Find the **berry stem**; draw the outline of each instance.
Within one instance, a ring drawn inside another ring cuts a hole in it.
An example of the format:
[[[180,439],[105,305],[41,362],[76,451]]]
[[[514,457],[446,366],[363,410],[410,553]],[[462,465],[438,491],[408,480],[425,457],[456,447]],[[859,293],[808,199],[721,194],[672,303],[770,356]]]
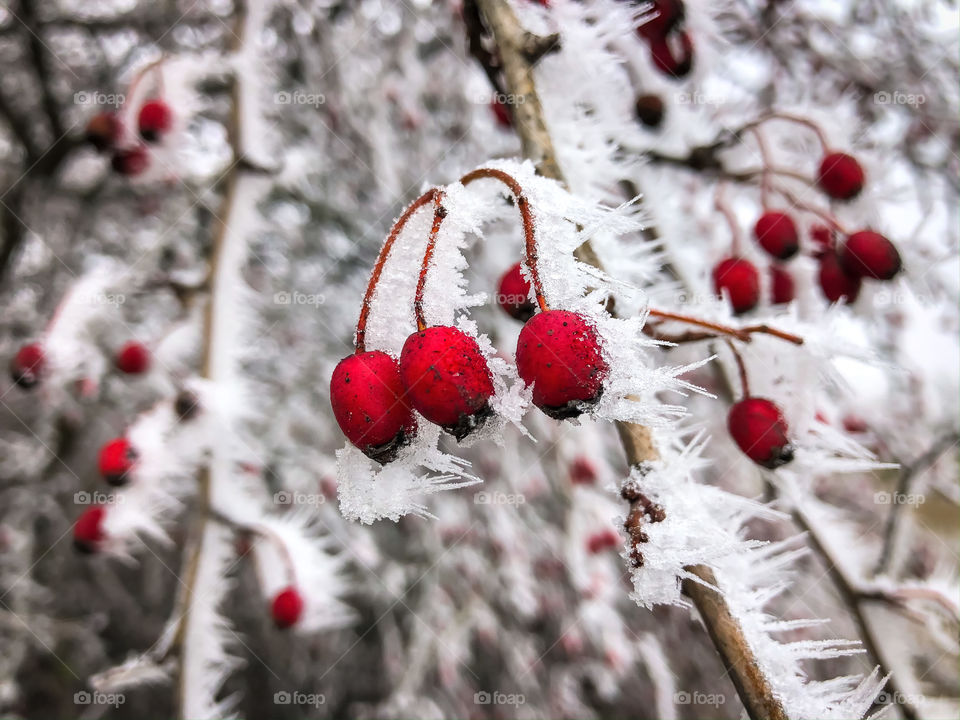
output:
[[[746,368],[741,355],[731,340],[727,339],[726,342],[734,357],[738,368],[742,392],[745,399],[751,396]]]
[[[498,180],[508,187],[513,195],[521,216],[525,238],[525,254],[524,261],[530,271],[533,282],[533,288],[540,311],[549,311],[549,306],[545,298],[543,288],[537,267],[538,253],[536,244],[535,227],[529,203],[518,181],[506,172],[492,168],[478,168],[463,176],[460,180],[461,184],[465,186],[478,179],[486,178]]]
[[[384,265],[391,251],[393,244],[408,221],[417,210],[432,201],[438,192],[438,188],[432,188],[412,202],[394,224],[375,262],[363,301],[357,325],[355,344],[356,354],[362,354],[365,350],[365,337],[366,325],[371,306],[373,294],[379,281]]]
[[[250,525],[234,519],[213,507],[208,507],[208,513],[210,518],[230,528],[239,534],[255,535],[274,543],[278,550],[287,571],[288,584],[297,585],[295,567],[289,549],[279,536],[271,529],[263,525]]]
[[[790,204],[798,209],[808,212],[817,216],[833,228],[844,235],[849,235],[848,231],[844,229],[834,215],[827,211],[823,210],[801,200],[787,189],[777,185],[774,190],[786,199]]]
[[[772,112],[766,114],[744,127],[743,130],[751,129],[765,122],[772,120],[781,120],[801,125],[811,129],[816,135],[824,153],[828,152],[829,146],[825,134],[821,127],[816,123],[809,119],[804,117],[785,112]]]
[[[716,188],[714,198],[714,206],[724,217],[731,231],[732,238],[731,247],[731,254],[735,256],[739,255],[742,243],[741,242],[740,229],[732,210],[726,202],[724,192],[724,186],[721,182]]]
[[[735,328],[686,315],[649,308],[648,313],[651,317],[680,322],[705,328],[718,334],[732,337],[745,342],[750,342],[752,333],[768,334],[797,345],[804,345],[803,338],[763,324],[749,326],[742,328]]]
[[[750,129],[756,139],[761,156],[762,166],[760,187],[761,193],[761,202],[765,213],[769,208],[769,203],[771,172],[771,162],[768,147],[759,127],[755,126]]]
[[[429,266],[433,256],[439,231],[447,212],[442,203],[446,193],[442,191],[437,191],[434,196],[434,218],[421,266],[414,302],[414,309],[418,330],[423,331],[427,327],[424,316],[423,303],[423,297]]]

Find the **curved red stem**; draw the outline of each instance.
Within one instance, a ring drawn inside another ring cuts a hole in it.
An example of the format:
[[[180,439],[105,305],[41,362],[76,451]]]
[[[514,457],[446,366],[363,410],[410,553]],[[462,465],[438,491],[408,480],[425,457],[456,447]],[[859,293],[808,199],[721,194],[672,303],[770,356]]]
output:
[[[423,331],[427,327],[424,316],[423,303],[423,295],[430,263],[435,249],[437,237],[442,223],[447,213],[441,203],[446,194],[442,191],[437,191],[434,196],[435,211],[433,223],[427,243],[422,263],[414,300],[414,309],[418,330]]]
[[[742,357],[734,345],[733,342],[728,339],[726,342],[730,349],[734,357],[737,364],[742,388],[742,392],[745,398],[751,397],[749,386],[747,372]]]

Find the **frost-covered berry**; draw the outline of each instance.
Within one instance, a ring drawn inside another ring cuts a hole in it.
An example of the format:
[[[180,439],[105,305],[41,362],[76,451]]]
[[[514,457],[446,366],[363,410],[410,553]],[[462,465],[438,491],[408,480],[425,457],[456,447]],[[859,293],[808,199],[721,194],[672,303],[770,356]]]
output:
[[[577,456],[571,465],[570,470],[570,477],[573,484],[593,484],[597,479],[597,472],[593,463],[587,457],[581,456]]]
[[[587,549],[589,554],[597,554],[607,549],[619,547],[622,543],[621,539],[617,532],[611,529],[607,529],[591,534],[587,540]]]
[[[347,439],[369,457],[381,463],[387,463],[395,459],[400,448],[412,438],[416,431],[416,421],[404,389],[397,360],[382,351],[370,351],[349,356],[340,361],[333,373],[330,388],[332,408],[337,422]]]
[[[451,326],[435,326],[411,334],[404,343],[400,359],[400,374],[409,399],[414,408],[428,420],[440,426],[460,440],[482,424],[491,412],[490,401],[494,394],[492,375],[475,339]]]
[[[533,385],[533,402],[546,414],[557,420],[579,416],[588,406],[599,400],[609,368],[602,354],[601,341],[594,326],[582,315],[569,311],[552,310],[538,313],[525,324],[518,338],[516,357],[518,373],[527,385]]]
[[[687,32],[681,31],[648,40],[652,61],[658,70],[669,77],[679,79],[689,74],[693,65],[693,43]]]
[[[731,406],[728,416],[728,430],[741,451],[757,464],[772,469],[782,466],[793,459],[794,451],[787,437],[788,426],[779,407],[771,400],[755,397],[748,397]]]
[[[685,8],[682,0],[652,0],[652,7],[648,16],[650,18],[636,28],[637,34],[648,40],[664,37],[681,22],[685,19]]]
[[[754,235],[761,247],[773,257],[779,260],[786,260],[794,256],[799,251],[799,239],[796,226],[791,216],[784,212],[768,211],[762,214],[755,224]]]
[[[85,131],[85,140],[99,152],[103,152],[113,147],[120,134],[120,122],[115,113],[107,111],[96,114],[88,121]]]
[[[865,174],[859,162],[851,155],[840,152],[832,152],[824,156],[820,164],[818,172],[818,184],[825,193],[832,198],[842,200],[852,199],[861,193],[865,180]]]
[[[849,303],[854,302],[858,296],[862,283],[860,278],[851,275],[843,268],[836,251],[827,251],[819,256],[819,269],[818,278],[820,286],[826,298],[831,302],[837,302],[842,299]]]
[[[92,553],[97,551],[105,536],[103,525],[106,513],[106,507],[99,505],[95,505],[86,509],[76,521],[73,530],[73,540],[75,549],[84,553]]]
[[[511,111],[498,95],[491,100],[490,107],[494,115],[497,125],[502,128],[507,129],[513,127],[513,121]]]
[[[271,605],[271,615],[276,626],[280,629],[286,629],[297,623],[303,613],[304,602],[300,593],[294,586],[288,586],[275,595]]]
[[[507,314],[523,322],[529,319],[534,314],[536,307],[530,297],[531,287],[529,283],[523,276],[521,270],[521,263],[517,262],[502,277],[499,284],[497,299],[498,304]]]
[[[99,473],[110,485],[119,486],[127,484],[130,479],[130,474],[138,458],[138,454],[127,439],[121,437],[109,441],[101,447],[98,462]]]
[[[33,388],[42,379],[46,363],[45,354],[41,344],[34,342],[22,346],[11,360],[9,369],[11,378],[15,384],[24,389]]]
[[[771,290],[771,300],[773,304],[785,304],[791,302],[795,297],[795,285],[792,275],[783,267],[775,264],[770,266]]]
[[[651,128],[656,128],[661,125],[665,112],[665,106],[661,97],[655,94],[644,94],[637,97],[635,103],[635,111],[637,119],[645,126]]]
[[[138,175],[144,172],[147,168],[149,164],[149,155],[146,148],[141,146],[137,146],[132,148],[118,150],[114,154],[111,160],[111,165],[114,171],[122,175],[130,177]]]
[[[871,231],[859,231],[850,235],[838,251],[839,260],[845,270],[852,276],[882,280],[890,280],[901,270],[902,264],[901,258],[894,244],[881,234]]]
[[[730,299],[734,312],[738,314],[747,312],[755,307],[759,301],[760,293],[759,275],[755,266],[750,262],[742,258],[731,257],[723,260],[714,267],[712,274],[713,282],[716,293],[721,296],[726,292]]]
[[[148,349],[141,343],[134,341],[129,341],[118,351],[114,359],[115,366],[122,372],[128,374],[140,374],[144,373],[149,369],[151,362],[151,355]]]
[[[138,127],[140,135],[146,142],[156,142],[172,127],[173,119],[173,112],[167,103],[159,99],[152,99],[144,103],[140,110],[138,117]]]

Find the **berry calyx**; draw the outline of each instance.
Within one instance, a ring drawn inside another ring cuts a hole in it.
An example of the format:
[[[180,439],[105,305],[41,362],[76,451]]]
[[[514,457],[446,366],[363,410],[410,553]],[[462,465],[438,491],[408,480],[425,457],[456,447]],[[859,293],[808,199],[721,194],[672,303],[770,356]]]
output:
[[[849,274],[842,265],[836,252],[831,250],[820,255],[819,260],[820,264],[818,278],[820,286],[826,298],[832,303],[844,300],[848,303],[854,302],[858,296],[862,283],[860,278]]]
[[[729,297],[734,313],[739,314],[747,312],[755,307],[759,301],[760,293],[759,276],[756,267],[750,262],[742,258],[732,257],[723,260],[714,267],[712,275],[715,290],[718,295],[723,295],[725,290]]]
[[[895,246],[884,235],[871,231],[859,231],[850,235],[838,252],[840,262],[847,273],[855,277],[891,280],[902,268],[901,258]]]
[[[100,451],[98,462],[99,471],[102,476],[110,485],[117,486],[126,485],[130,479],[130,474],[138,458],[138,454],[127,439],[121,437],[112,440],[103,445]]]
[[[791,216],[784,212],[768,211],[762,214],[755,224],[754,231],[755,237],[762,248],[773,257],[780,260],[786,260],[794,256],[799,251],[799,239],[796,226]]]
[[[785,304],[791,302],[795,297],[795,286],[793,278],[789,272],[784,268],[775,264],[770,266],[771,290],[771,302],[774,304]]]
[[[562,310],[547,310],[537,314],[525,324],[518,339],[516,358],[518,373],[527,385],[533,385],[533,403],[545,413],[556,420],[579,416],[585,409],[599,401],[609,368],[602,354],[601,340],[594,326],[581,314]]]
[[[111,165],[114,171],[122,175],[130,177],[138,175],[144,172],[149,164],[149,155],[145,147],[137,146],[136,147],[119,150],[115,152],[111,160]]]
[[[86,509],[76,521],[73,530],[73,541],[75,549],[80,552],[87,554],[96,552],[104,539],[105,535],[102,525],[106,514],[106,507],[99,505],[95,505]]]
[[[865,182],[865,174],[859,162],[851,155],[840,152],[832,152],[825,155],[821,161],[818,172],[818,183],[822,190],[831,198],[842,200],[848,200],[854,198],[861,192]]]
[[[190,420],[196,416],[200,410],[200,401],[196,394],[188,390],[181,390],[174,399],[173,408],[179,422],[185,422]]]
[[[648,20],[636,28],[637,35],[649,40],[664,37],[680,23],[685,19],[685,8],[682,0],[653,0]]]
[[[663,36],[651,39],[649,45],[652,60],[656,68],[664,74],[672,78],[679,79],[684,77],[690,73],[693,63],[693,43],[687,32],[680,31]]]
[[[417,425],[409,400],[406,396],[397,360],[382,351],[371,351],[352,355],[340,361],[334,371],[330,385],[331,403],[337,422],[347,439],[373,460],[384,464],[395,459],[399,451],[415,434]]]
[[[85,131],[85,140],[99,152],[103,152],[113,147],[119,137],[121,124],[115,113],[107,111],[96,114],[88,121]]]
[[[31,389],[39,383],[44,374],[46,363],[45,354],[41,343],[34,342],[22,346],[11,360],[9,369],[11,378],[15,384],[24,389]]]
[[[114,360],[116,368],[122,372],[128,374],[141,374],[146,372],[149,368],[151,364],[151,355],[148,349],[141,343],[134,341],[128,341],[117,353]]]
[[[497,124],[500,128],[507,129],[511,128],[513,125],[512,115],[506,103],[501,100],[499,96],[496,96],[491,100],[490,107],[493,113]]]
[[[297,623],[302,614],[304,606],[303,598],[297,589],[292,586],[288,586],[275,595],[271,605],[271,614],[276,627],[280,629],[286,629]]]
[[[772,470],[791,461],[794,455],[794,450],[787,437],[788,426],[779,407],[771,400],[755,397],[748,397],[732,405],[728,414],[728,431],[742,452],[757,464]]]
[[[517,262],[501,278],[498,289],[497,300],[499,306],[510,316],[523,322],[527,321],[535,313],[536,306],[531,297],[531,285],[523,276],[521,270],[521,263]]]
[[[661,125],[665,112],[665,106],[663,101],[660,96],[653,94],[644,94],[637,97],[635,103],[635,111],[637,119],[645,126],[651,128],[656,128]]]
[[[138,125],[140,136],[147,142],[157,142],[172,127],[173,119],[173,112],[167,103],[158,99],[152,99],[144,103],[140,110],[138,117]]]
[[[490,400],[494,393],[492,375],[475,339],[451,326],[434,326],[411,334],[404,343],[400,359],[400,374],[410,402],[419,413],[460,440],[480,426],[491,413]]]

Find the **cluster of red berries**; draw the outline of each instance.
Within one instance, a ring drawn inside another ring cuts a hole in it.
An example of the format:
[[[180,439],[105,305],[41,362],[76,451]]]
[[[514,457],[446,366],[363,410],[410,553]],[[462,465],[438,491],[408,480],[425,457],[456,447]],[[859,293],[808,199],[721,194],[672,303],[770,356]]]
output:
[[[173,125],[173,114],[169,105],[161,99],[155,98],[146,101],[141,107],[137,117],[137,127],[140,141],[132,145],[123,146],[124,128],[118,113],[108,111],[99,113],[89,120],[86,130],[86,140],[100,152],[111,152],[111,167],[119,174],[127,176],[136,176],[145,171],[149,165],[150,159],[147,143],[158,143],[169,131]]]
[[[692,40],[685,27],[685,7],[682,0],[652,0],[652,6],[648,20],[637,27],[636,32],[648,45],[654,66],[661,72],[669,77],[678,79],[689,75],[693,65],[694,49]]]
[[[16,385],[25,390],[33,388],[41,381],[47,370],[47,361],[43,346],[40,342],[33,342],[22,346],[10,361],[9,370],[11,379]],[[149,370],[152,360],[150,350],[143,344],[136,341],[129,341],[118,350],[114,357],[114,366],[123,374],[137,375],[145,373]]]
[[[890,280],[900,271],[902,263],[896,247],[885,236],[870,230],[863,230],[849,234],[841,245],[837,246],[833,231],[825,226],[815,226],[811,234],[817,246],[815,254],[820,263],[819,282],[825,297],[833,303],[841,299],[851,302],[856,299],[863,278]],[[765,210],[754,226],[754,236],[761,248],[776,261],[771,267],[772,303],[777,304],[790,302],[795,296],[793,278],[781,263],[797,255],[800,246],[797,226],[790,214],[782,211]],[[727,293],[735,314],[745,313],[756,307],[760,298],[759,272],[754,264],[741,257],[728,257],[719,262],[712,270],[714,289],[719,294]],[[855,158],[845,153],[828,152],[820,162],[817,184],[832,200],[849,200],[861,193],[865,180],[863,169]]]

